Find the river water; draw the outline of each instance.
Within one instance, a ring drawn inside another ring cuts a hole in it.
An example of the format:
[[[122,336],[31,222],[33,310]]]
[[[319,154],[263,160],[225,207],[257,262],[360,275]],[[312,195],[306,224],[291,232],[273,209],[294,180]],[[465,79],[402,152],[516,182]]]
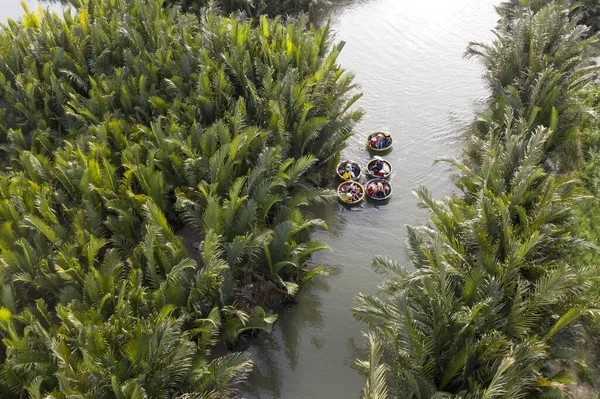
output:
[[[258,338],[249,348],[256,360],[256,366],[245,388],[244,396],[249,399],[334,399],[359,398],[364,381],[351,366],[364,342],[360,332],[366,327],[355,321],[350,312],[358,293],[375,293],[381,277],[373,273],[370,266],[373,255],[384,255],[407,264],[405,254],[406,224],[423,224],[426,220],[426,214],[417,208],[413,189],[423,185],[432,190],[436,199],[451,194],[453,188],[448,167],[432,164],[436,158],[459,155],[459,132],[473,117],[473,112],[488,94],[482,80],[483,69],[476,60],[464,60],[463,55],[469,41],[492,41],[491,30],[498,19],[494,9],[500,0],[333,0],[330,5],[318,11],[316,22],[331,19],[336,39],[347,42],[338,60],[343,67],[354,73],[364,95],[358,103],[366,112],[345,152],[345,157],[364,163],[369,159],[364,143],[367,132],[384,129],[390,131],[396,140],[393,150],[384,157],[393,163],[394,171],[391,181],[394,187],[394,196],[386,206],[368,204],[351,210],[339,205],[318,213],[329,223],[329,230],[316,236],[330,245],[331,251],[315,255],[314,263],[328,265],[330,275],[312,282],[300,291],[298,304],[278,312],[280,317],[271,336]]]
[[[486,96],[481,67],[475,60],[464,60],[463,54],[469,41],[492,41],[491,31],[497,19],[494,8],[501,0],[332,0],[330,5],[320,8],[313,17],[318,24],[330,19],[337,39],[347,42],[338,62],[354,73],[364,95],[358,104],[366,113],[344,155],[364,164],[370,158],[364,147],[366,133],[384,129],[390,131],[396,140],[393,151],[385,157],[393,163],[394,198],[384,207],[367,204],[349,210],[339,205],[316,211],[330,225],[329,231],[316,234],[317,238],[327,242],[332,250],[314,256],[314,264],[326,264],[331,275],[316,279],[300,291],[298,304],[278,311],[280,318],[271,335],[253,340],[248,349],[254,356],[257,365],[244,388],[244,396],[249,399],[332,399],[358,398],[364,382],[351,366],[364,342],[360,332],[366,328],[354,320],[350,312],[358,293],[375,293],[381,278],[370,270],[373,255],[385,255],[407,264],[405,253],[406,225],[426,222],[426,214],[417,208],[413,189],[423,185],[431,189],[437,198],[451,194],[450,172],[446,167],[432,164],[435,158],[459,154],[459,132],[473,117],[473,112]],[[18,0],[0,0],[0,22],[10,18],[17,19],[23,12]],[[61,5],[44,3],[43,7],[59,10]],[[36,0],[25,0],[32,9]]]

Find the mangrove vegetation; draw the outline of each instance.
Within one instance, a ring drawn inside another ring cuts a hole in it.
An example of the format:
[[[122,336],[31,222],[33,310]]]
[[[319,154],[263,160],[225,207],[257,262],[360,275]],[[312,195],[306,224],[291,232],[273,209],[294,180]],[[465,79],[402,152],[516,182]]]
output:
[[[328,247],[311,233],[328,226],[310,208],[336,200],[327,184],[362,112],[354,105],[360,97],[352,76],[337,63],[344,43],[333,44],[330,26],[312,27],[306,14],[317,0],[72,0],[62,16],[25,7],[21,21],[8,20],[0,29],[0,398],[197,399],[235,398],[254,363],[250,355],[238,349],[245,337],[272,331],[277,304],[292,303],[303,285],[328,270],[310,263],[311,255]],[[384,257],[374,258],[373,269],[384,277],[379,295],[358,295],[353,317],[366,324],[366,352],[355,366],[366,382],[361,396],[366,399],[499,399],[590,398],[600,392],[600,279],[600,215],[597,211],[600,188],[600,94],[597,65],[600,7],[596,0],[511,0],[496,7],[500,17],[492,43],[470,42],[465,56],[482,62],[489,98],[464,133],[461,159],[439,160],[455,169],[453,184],[459,193],[437,201],[427,187],[416,190],[418,206],[428,211],[428,225],[408,227],[409,267]]]
[[[200,12],[206,8],[210,8],[212,12],[228,14],[241,12],[250,17],[258,17],[262,15],[273,17],[277,16],[286,18],[296,16],[303,12],[309,12],[321,1],[317,0],[166,0],[167,4],[178,5],[187,11]]]
[[[301,285],[325,270],[306,266],[311,254],[327,246],[311,238],[310,231],[327,226],[304,210],[309,205],[333,200],[331,191],[320,187],[324,170],[329,174],[361,113],[348,109],[360,96],[354,92],[353,77],[335,62],[344,44],[332,45],[329,27],[311,28],[304,17],[293,23],[282,23],[278,18],[253,20],[240,16],[223,17],[208,11],[189,15],[158,0],[76,0],[62,17],[45,11],[25,11],[20,23],[9,19],[0,32],[0,333],[0,397],[5,398],[231,398],[253,364],[248,354],[235,352],[235,343],[243,334],[269,330],[276,317],[263,307],[291,300]],[[221,355],[211,354],[216,345]]]
[[[589,228],[597,202],[590,203],[580,179],[583,174],[597,183],[597,124],[589,120],[589,88],[598,78],[598,68],[591,64],[592,47],[597,40],[590,27],[580,23],[582,14],[558,2],[515,2],[498,7],[502,17],[495,31],[496,39],[492,44],[471,43],[466,56],[481,59],[490,93],[486,111],[479,114],[466,133],[462,160],[442,160],[456,168],[455,185],[462,194],[435,201],[427,188],[417,190],[419,206],[429,211],[429,225],[408,228],[411,268],[406,268],[389,259],[379,257],[372,262],[375,271],[385,276],[380,296],[360,295],[353,315],[369,326],[367,355],[356,364],[366,381],[363,398],[479,398],[541,398],[592,397],[593,391],[578,395],[581,372],[594,373],[594,358],[584,352],[596,335],[600,293],[596,287],[599,269],[593,243],[599,241],[597,226]],[[586,232],[582,227],[588,225],[586,236],[591,242],[580,239],[573,233]],[[589,124],[588,133],[581,132]]]

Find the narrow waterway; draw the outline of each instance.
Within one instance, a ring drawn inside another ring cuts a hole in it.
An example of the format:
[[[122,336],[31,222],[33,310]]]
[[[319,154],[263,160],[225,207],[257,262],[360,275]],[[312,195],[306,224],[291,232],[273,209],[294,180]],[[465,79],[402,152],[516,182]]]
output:
[[[395,149],[385,158],[392,162],[395,170],[392,180],[395,195],[388,205],[378,207],[370,204],[350,210],[338,205],[320,212],[331,228],[317,237],[327,242],[332,250],[315,256],[314,263],[328,265],[330,276],[318,279],[300,292],[298,305],[279,311],[280,317],[272,336],[258,338],[250,348],[256,360],[256,367],[245,388],[244,396],[248,398],[316,399],[359,398],[363,382],[352,366],[362,342],[361,330],[365,327],[354,320],[350,312],[358,293],[375,293],[381,278],[370,270],[372,257],[377,254],[388,256],[405,263],[405,225],[425,222],[425,213],[417,208],[413,189],[423,185],[431,189],[438,198],[451,193],[450,172],[446,167],[432,164],[435,158],[459,154],[459,132],[473,117],[473,111],[486,96],[486,89],[481,78],[484,69],[474,60],[464,60],[463,55],[469,41],[490,41],[494,38],[490,31],[498,20],[493,6],[499,4],[500,0],[342,0],[333,0],[331,5],[320,10],[316,18],[318,23],[331,19],[336,41],[343,40],[347,43],[338,61],[348,70],[353,72],[364,96],[358,103],[366,112],[344,155],[363,164],[370,158],[364,147],[366,133],[375,130],[388,129],[396,139]]]
[[[338,62],[354,73],[364,95],[358,104],[366,113],[344,155],[364,164],[370,158],[364,148],[364,137],[370,131],[383,129],[391,131],[396,140],[394,150],[385,157],[393,163],[395,172],[392,178],[395,195],[388,205],[378,207],[370,204],[351,209],[337,205],[317,212],[329,223],[330,229],[316,236],[327,242],[332,250],[315,256],[314,263],[327,265],[330,275],[316,280],[300,292],[298,304],[279,311],[280,317],[272,335],[255,339],[249,348],[256,361],[256,366],[245,388],[244,396],[250,399],[282,398],[286,399],[359,398],[363,382],[352,366],[363,340],[360,332],[364,327],[355,321],[350,312],[358,292],[374,293],[381,279],[370,270],[371,259],[375,254],[385,255],[405,263],[405,225],[425,223],[425,214],[417,209],[413,189],[422,185],[431,189],[438,198],[452,193],[449,171],[443,166],[433,166],[434,159],[458,154],[458,133],[472,119],[474,107],[487,95],[481,77],[482,69],[476,61],[463,59],[463,54],[468,41],[490,41],[493,37],[490,31],[497,19],[494,8],[501,0],[331,0],[331,4],[318,10],[314,19],[318,24],[331,19],[337,41],[342,40],[347,43]],[[0,0],[0,21],[19,18],[23,10],[17,0]],[[43,3],[43,7],[60,10],[60,4]],[[36,7],[36,0],[24,0],[30,8]]]

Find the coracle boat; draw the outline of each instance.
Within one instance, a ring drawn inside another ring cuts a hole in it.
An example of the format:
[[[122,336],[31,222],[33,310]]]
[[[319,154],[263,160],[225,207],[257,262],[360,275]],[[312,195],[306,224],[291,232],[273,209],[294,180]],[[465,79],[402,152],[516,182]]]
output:
[[[366,172],[369,176],[387,179],[391,174],[393,169],[391,163],[380,157],[376,156],[367,163]]]
[[[380,178],[374,178],[376,179],[369,180],[366,185],[366,195],[373,200],[378,201],[383,201],[388,199],[392,196],[393,190],[391,184],[387,180]]]
[[[356,204],[360,202],[364,199],[365,193],[365,189],[359,182],[348,180],[341,183],[338,187],[337,191],[339,199],[343,202],[347,204]]]
[[[342,160],[338,165],[336,170],[337,174],[341,179],[346,180],[355,180],[361,177],[362,172],[362,168],[357,162],[350,160]]]
[[[367,146],[369,150],[377,152],[383,152],[389,150],[393,145],[394,141],[392,136],[387,132],[382,131],[378,132],[373,132],[367,136]]]

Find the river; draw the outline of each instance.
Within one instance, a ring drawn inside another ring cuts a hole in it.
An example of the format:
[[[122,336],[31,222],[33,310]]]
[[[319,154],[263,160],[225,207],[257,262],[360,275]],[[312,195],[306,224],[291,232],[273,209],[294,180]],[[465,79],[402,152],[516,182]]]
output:
[[[482,79],[483,69],[476,60],[467,60],[462,57],[469,41],[492,41],[491,30],[498,19],[494,7],[500,0],[333,0],[330,5],[318,11],[316,21],[331,19],[336,39],[347,42],[338,60],[342,66],[355,74],[364,96],[357,104],[366,112],[345,152],[345,157],[364,163],[369,159],[364,143],[367,132],[384,129],[390,131],[396,140],[393,150],[384,157],[393,163],[394,171],[391,181],[394,187],[394,196],[386,206],[366,205],[350,210],[340,205],[318,213],[329,223],[329,230],[315,237],[328,243],[332,250],[315,255],[313,262],[328,265],[330,275],[312,282],[300,291],[298,304],[278,312],[280,316],[272,335],[255,340],[249,349],[256,360],[256,366],[245,388],[244,396],[249,399],[334,399],[359,398],[364,381],[351,366],[364,342],[360,332],[366,327],[355,321],[350,312],[358,293],[375,293],[381,277],[372,272],[370,265],[374,254],[384,255],[407,264],[405,252],[406,224],[423,224],[427,215],[417,208],[413,189],[423,185],[429,188],[438,199],[453,192],[448,167],[432,164],[437,157],[459,155],[459,131],[473,119],[473,111],[488,94]]]
[[[426,214],[417,208],[413,189],[424,185],[438,198],[451,194],[450,172],[446,167],[432,164],[437,157],[459,155],[459,133],[473,117],[473,111],[487,95],[481,76],[484,69],[474,60],[464,60],[463,54],[469,41],[492,41],[491,31],[497,19],[494,8],[500,0],[332,0],[330,4],[317,10],[313,19],[319,23],[331,19],[336,41],[342,40],[347,43],[338,61],[348,70],[354,73],[364,95],[358,104],[366,112],[345,152],[345,156],[365,164],[369,157],[364,147],[365,136],[369,131],[385,129],[391,132],[396,141],[393,151],[385,157],[393,163],[394,196],[387,206],[366,205],[351,209],[337,205],[317,212],[329,223],[330,230],[316,234],[316,238],[326,241],[332,249],[314,256],[313,263],[327,265],[330,275],[316,279],[300,291],[298,304],[278,311],[280,317],[271,335],[254,339],[248,349],[254,354],[256,366],[244,388],[244,396],[249,399],[281,398],[285,399],[358,398],[364,382],[352,367],[358,351],[364,342],[360,332],[366,328],[354,320],[350,312],[358,293],[375,293],[381,278],[372,272],[370,266],[373,255],[385,255],[407,264],[405,253],[406,225],[426,222]],[[0,21],[10,18],[16,19],[23,13],[18,0],[1,0]],[[59,4],[45,5],[55,10],[61,9]],[[35,5],[35,0],[26,0],[27,5]]]

